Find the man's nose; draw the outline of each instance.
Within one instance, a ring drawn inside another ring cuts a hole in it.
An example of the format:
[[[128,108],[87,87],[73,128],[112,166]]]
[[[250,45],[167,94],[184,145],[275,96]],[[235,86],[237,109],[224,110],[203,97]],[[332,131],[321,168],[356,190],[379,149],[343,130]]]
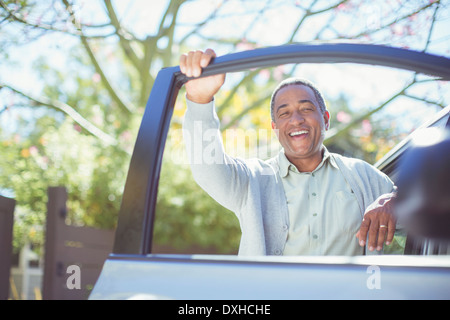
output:
[[[293,113],[289,121],[292,124],[303,123],[305,121],[304,116],[299,112],[297,111]]]

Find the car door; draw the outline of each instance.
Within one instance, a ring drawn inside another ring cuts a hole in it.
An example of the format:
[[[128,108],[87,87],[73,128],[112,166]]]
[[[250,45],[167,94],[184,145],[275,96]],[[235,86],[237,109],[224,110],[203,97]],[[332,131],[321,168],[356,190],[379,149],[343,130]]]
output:
[[[151,92],[142,121],[131,160],[119,215],[114,248],[91,295],[92,299],[115,298],[129,298],[138,295],[149,298],[206,299],[252,299],[349,298],[436,298],[449,297],[450,275],[450,260],[446,257],[425,260],[419,257],[329,257],[249,257],[206,255],[154,254],[154,231],[159,184],[165,144],[178,93],[187,79],[180,71],[178,66],[160,70]],[[381,46],[356,44],[337,44],[303,45],[294,45],[265,48],[231,54],[216,58],[213,64],[205,68],[202,76],[275,66],[290,63],[350,63],[376,65],[403,69],[434,76],[444,80],[450,80],[450,66],[449,59],[408,50]],[[395,177],[395,164],[409,144],[405,143],[377,164],[381,170]],[[448,108],[444,113],[440,121],[448,121]],[[382,291],[378,281],[382,271]]]

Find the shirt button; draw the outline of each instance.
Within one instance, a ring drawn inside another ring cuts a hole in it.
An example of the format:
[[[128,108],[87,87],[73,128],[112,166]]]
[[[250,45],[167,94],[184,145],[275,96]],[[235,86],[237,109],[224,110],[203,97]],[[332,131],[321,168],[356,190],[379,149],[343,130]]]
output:
[[[312,196],[316,196],[316,193],[312,193]]]
[[[314,234],[316,235],[313,235],[313,239],[318,239],[318,235]]]
[[[313,216],[316,217],[317,215],[317,213],[313,213]]]
[[[283,225],[282,230],[283,228],[283,232],[284,231],[288,230],[288,226],[287,225]]]
[[[275,255],[280,255],[281,254],[281,250],[279,249],[277,249],[274,251]]]

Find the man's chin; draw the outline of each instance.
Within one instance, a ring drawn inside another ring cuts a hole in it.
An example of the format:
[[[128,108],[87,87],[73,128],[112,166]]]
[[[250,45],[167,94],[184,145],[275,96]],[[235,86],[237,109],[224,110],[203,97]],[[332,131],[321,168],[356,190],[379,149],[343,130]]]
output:
[[[315,158],[318,154],[322,155],[322,149],[315,151],[315,149],[312,149],[310,145],[306,147],[302,147],[290,145],[286,146],[283,146],[285,154],[288,159],[302,159]]]
[[[292,156],[297,157],[303,157],[308,156],[311,152],[312,151],[309,145],[308,146],[302,145],[289,144],[285,150],[289,150],[289,152]]]
[[[306,159],[312,156],[312,154],[303,150],[294,150],[290,149],[287,153],[285,148],[285,153],[288,159]]]

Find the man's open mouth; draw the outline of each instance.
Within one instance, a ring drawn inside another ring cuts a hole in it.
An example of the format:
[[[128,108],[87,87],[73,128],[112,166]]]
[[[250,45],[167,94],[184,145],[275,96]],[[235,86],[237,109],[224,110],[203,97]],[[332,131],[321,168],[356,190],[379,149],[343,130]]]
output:
[[[289,133],[289,136],[294,137],[302,136],[303,135],[308,134],[308,131],[306,130],[298,130],[300,131],[296,131]]]

